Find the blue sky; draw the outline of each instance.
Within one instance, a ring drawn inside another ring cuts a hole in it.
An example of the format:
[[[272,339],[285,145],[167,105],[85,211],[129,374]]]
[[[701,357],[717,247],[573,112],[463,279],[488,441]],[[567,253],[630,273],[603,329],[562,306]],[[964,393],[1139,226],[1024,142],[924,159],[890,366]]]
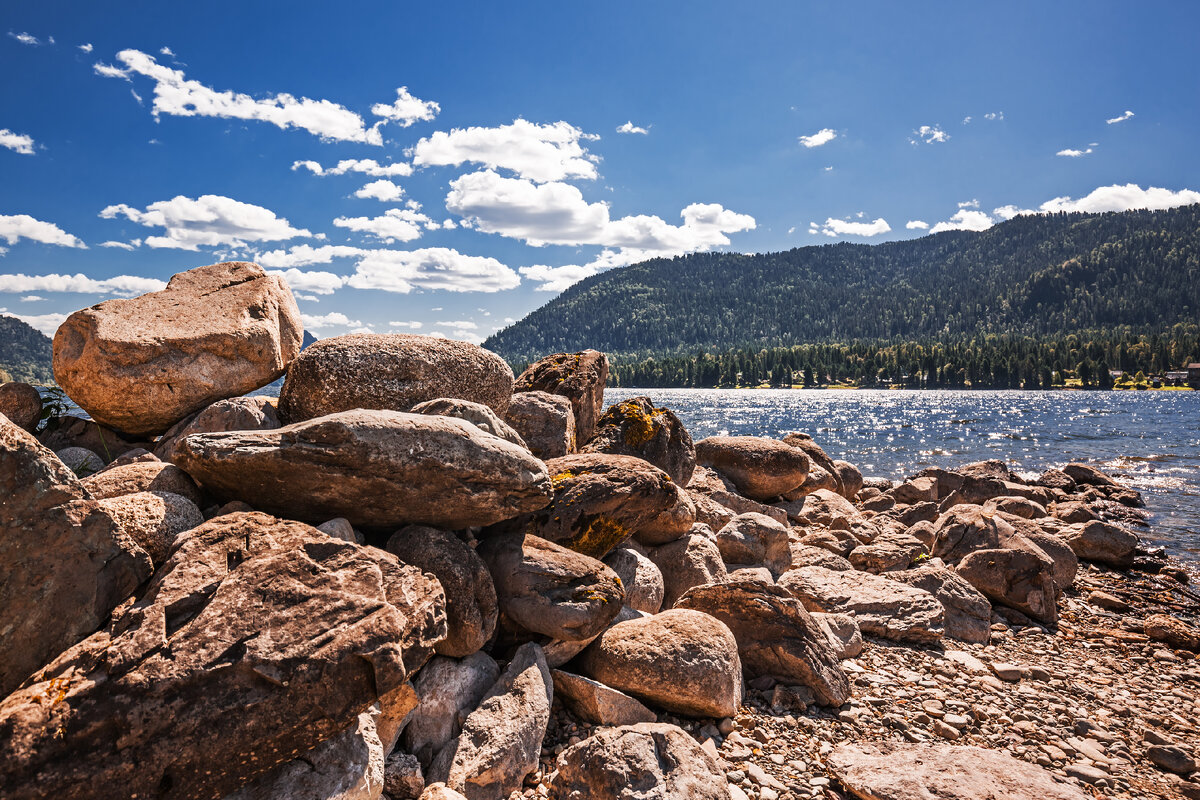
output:
[[[66,313],[104,299],[154,290],[175,272],[225,259],[249,259],[288,276],[310,331],[322,337],[358,330],[439,334],[476,341],[548,301],[574,279],[649,257],[707,250],[758,252],[839,241],[875,243],[957,227],[980,229],[1017,213],[1159,207],[1200,202],[1200,74],[1195,57],[1200,5],[1192,3],[749,3],[461,3],[441,9],[391,2],[270,4],[244,1],[195,4],[8,3],[0,22],[0,308],[51,334]]]

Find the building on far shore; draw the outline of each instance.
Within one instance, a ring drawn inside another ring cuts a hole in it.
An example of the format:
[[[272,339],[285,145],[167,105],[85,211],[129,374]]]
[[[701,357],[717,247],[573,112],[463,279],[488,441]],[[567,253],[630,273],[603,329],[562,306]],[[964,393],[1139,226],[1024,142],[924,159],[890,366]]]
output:
[[[1164,382],[1169,386],[1188,386],[1188,370],[1182,370],[1168,371],[1164,373]]]
[[[1200,390],[1200,362],[1188,363],[1185,368],[1187,372],[1187,381],[1189,386],[1194,389]]]

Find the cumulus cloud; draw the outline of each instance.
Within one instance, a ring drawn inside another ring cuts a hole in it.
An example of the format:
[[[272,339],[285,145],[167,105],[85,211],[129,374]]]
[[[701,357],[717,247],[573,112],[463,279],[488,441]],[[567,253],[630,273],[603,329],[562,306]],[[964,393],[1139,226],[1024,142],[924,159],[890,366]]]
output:
[[[803,135],[798,137],[799,143],[806,148],[813,148],[821,146],[835,139],[838,134],[834,129],[825,128],[812,135]]]
[[[164,235],[145,237],[144,242],[148,247],[196,250],[202,246],[220,246],[243,247],[249,242],[272,241],[312,236],[311,231],[291,227],[287,219],[279,217],[269,209],[217,195],[203,195],[195,199],[180,195],[172,199],[155,202],[141,210],[122,204],[108,206],[99,213],[102,218],[113,219],[122,216],[142,226],[164,228]]]
[[[0,130],[0,147],[4,147],[14,151],[20,154],[34,154],[34,141],[31,136],[17,133],[6,128]]]
[[[529,280],[538,284],[535,290],[557,293],[586,278],[601,272],[602,268],[592,265],[567,265],[555,267],[544,265],[533,265],[519,268],[520,274]]]
[[[100,243],[100,247],[120,249],[131,251],[135,249],[141,245],[141,239],[135,239],[130,242],[124,242],[111,240]]]
[[[67,247],[86,249],[86,245],[79,238],[64,231],[55,224],[39,220],[25,214],[0,215],[0,239],[4,239],[8,245],[13,245],[21,238],[33,241]]]
[[[301,318],[306,329],[317,330],[334,327],[362,327],[363,323],[359,320],[353,320],[341,312],[333,312],[323,315],[315,315],[301,314]]]
[[[1126,121],[1134,117],[1134,112],[1127,110],[1120,115],[1106,120],[1106,124],[1112,125]]]
[[[971,123],[973,117],[969,115],[968,115],[963,118],[962,123],[962,124],[966,125]]]
[[[5,308],[0,308],[0,312],[18,319],[38,330],[48,337],[53,338],[58,328],[67,318],[67,313],[53,313],[41,315],[25,315],[8,312]]]
[[[938,125],[923,125],[913,132],[914,138],[910,138],[910,143],[917,144],[919,140],[929,144],[947,142],[951,137]]]
[[[33,302],[44,301],[46,298],[36,295],[28,295],[20,298],[20,302]]]
[[[393,202],[399,200],[405,192],[402,187],[386,179],[379,179],[365,185],[354,193],[355,198],[375,199],[384,202]]]
[[[1001,110],[1000,112],[990,112],[985,114],[984,118],[990,121],[1003,121],[1005,117],[1004,118],[1004,114]]]
[[[283,278],[294,291],[309,292],[320,295],[329,295],[346,284],[346,277],[323,271],[304,271],[293,268],[281,270],[267,270],[268,273]]]
[[[105,77],[129,78],[133,75],[145,76],[155,82],[152,112],[156,119],[162,114],[189,117],[196,116],[266,121],[282,129],[299,128],[314,134],[325,140],[348,141],[382,145],[382,138],[377,128],[367,128],[361,116],[340,105],[327,100],[315,100],[284,93],[260,99],[230,90],[220,91],[186,78],[182,71],[159,64],[153,56],[134,49],[127,49],[117,53],[117,60],[123,64],[124,68],[98,63],[93,67],[97,73]]]
[[[466,329],[469,330],[474,330],[478,329],[478,324],[470,320],[460,320],[456,321],[440,321],[433,324],[438,327]]]
[[[819,232],[830,237],[835,237],[847,235],[855,236],[870,237],[887,233],[893,230],[884,218],[878,218],[870,222],[858,222],[848,221],[831,217],[826,220],[824,224],[819,227]]]
[[[418,321],[389,321],[389,327],[398,328],[403,328],[413,330],[418,330],[423,327],[423,323]]]
[[[979,208],[980,204],[978,199],[971,199],[973,200],[958,202],[958,208],[962,209],[967,208]]]
[[[318,176],[329,175],[341,175],[349,173],[360,173],[373,177],[385,177],[408,176],[412,175],[414,170],[411,164],[405,162],[382,165],[372,159],[346,159],[338,162],[337,166],[325,168],[320,163],[311,160],[295,161],[290,169],[295,170],[303,168]]]
[[[930,227],[927,222],[920,220],[910,220],[905,225],[906,229],[913,230],[926,230]]]
[[[376,217],[338,217],[332,222],[335,226],[347,228],[354,231],[366,233],[379,239],[385,243],[413,241],[421,236],[422,228],[433,222],[428,216],[408,208],[402,209],[396,208],[387,210],[383,215]]]
[[[626,134],[648,134],[648,129],[640,126],[636,126],[630,121],[627,122],[617,127],[615,132]]]
[[[381,250],[368,252],[358,263],[355,272],[346,283],[350,286],[361,289],[376,289],[407,294],[415,289],[467,292],[473,291],[492,292],[515,288],[521,280],[513,270],[491,257],[469,256],[449,248],[425,248],[411,251]]]
[[[9,31],[8,36],[23,44],[31,46],[38,46],[43,43],[36,37],[26,32],[16,33]]]
[[[518,119],[511,124],[492,128],[478,127],[440,131],[420,140],[410,152],[414,164],[424,166],[456,166],[469,162],[481,164],[491,169],[509,170],[524,178],[539,182],[559,181],[569,178],[595,179],[598,175],[595,165],[596,157],[588,153],[580,141],[596,138],[563,121],[541,125]]]
[[[983,231],[989,228],[995,223],[986,212],[975,210],[969,210],[961,208],[948,220],[938,223],[931,228],[931,233],[936,233],[953,230]]]
[[[1064,157],[1068,157],[1075,158],[1090,154],[1093,152],[1093,148],[1089,147],[1083,150],[1077,149],[1064,149],[1057,152],[1055,156]]]
[[[407,87],[400,87],[396,90],[397,98],[392,104],[380,103],[373,105],[371,110],[373,114],[384,119],[389,122],[394,122],[406,128],[419,121],[428,121],[434,119],[440,111],[440,106],[437,102],[421,100],[410,94]]]
[[[991,214],[1000,220],[1009,220],[1023,213],[1032,213],[1032,212],[1021,210],[1015,205],[1010,204],[995,208]]]
[[[286,249],[280,249],[259,253],[255,258],[262,267],[283,268],[332,263],[333,259],[359,256],[368,251],[359,247],[344,245],[324,245],[316,247],[306,244],[302,244]]]
[[[160,280],[127,275],[120,275],[110,278],[96,280],[83,274],[67,275],[59,274],[37,275],[18,274],[0,274],[0,292],[24,293],[37,291],[48,292],[67,292],[97,294],[109,294],[121,296],[132,296],[165,289],[166,283]]]
[[[1060,211],[1097,213],[1140,209],[1162,210],[1190,204],[1200,203],[1200,192],[1185,189],[1177,191],[1154,187],[1143,189],[1138,185],[1130,184],[1099,187],[1087,195],[1076,200],[1066,196],[1054,198],[1041,204],[1039,211],[1046,213],[1055,213]]]
[[[84,53],[91,53],[94,49],[92,43],[83,43],[85,44],[78,45],[77,48]]]

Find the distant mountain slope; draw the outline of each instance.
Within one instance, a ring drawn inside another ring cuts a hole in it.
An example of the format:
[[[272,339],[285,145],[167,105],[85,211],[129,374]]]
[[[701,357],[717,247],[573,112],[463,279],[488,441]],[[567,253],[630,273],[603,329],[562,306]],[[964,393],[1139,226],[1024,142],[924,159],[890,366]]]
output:
[[[34,383],[47,383],[53,381],[51,363],[52,357],[51,340],[41,333],[21,320],[8,316],[0,316],[0,370],[4,370],[15,380]]]
[[[587,278],[515,324],[491,336],[483,345],[514,362],[590,347],[626,356],[857,340],[911,339],[970,333],[1049,334],[1122,325],[1157,328],[1195,320],[1200,310],[1200,204],[1165,211],[1021,216],[981,232],[951,231],[912,240],[875,245],[833,244],[758,255],[710,253],[654,260]]]

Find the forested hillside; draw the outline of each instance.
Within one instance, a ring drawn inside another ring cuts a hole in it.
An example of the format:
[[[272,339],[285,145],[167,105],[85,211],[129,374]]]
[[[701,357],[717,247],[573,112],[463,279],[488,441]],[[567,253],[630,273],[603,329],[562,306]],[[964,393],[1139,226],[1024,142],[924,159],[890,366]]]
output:
[[[47,383],[53,381],[51,362],[52,357],[51,340],[32,327],[20,320],[10,316],[0,316],[0,370],[15,380],[34,383]]]

